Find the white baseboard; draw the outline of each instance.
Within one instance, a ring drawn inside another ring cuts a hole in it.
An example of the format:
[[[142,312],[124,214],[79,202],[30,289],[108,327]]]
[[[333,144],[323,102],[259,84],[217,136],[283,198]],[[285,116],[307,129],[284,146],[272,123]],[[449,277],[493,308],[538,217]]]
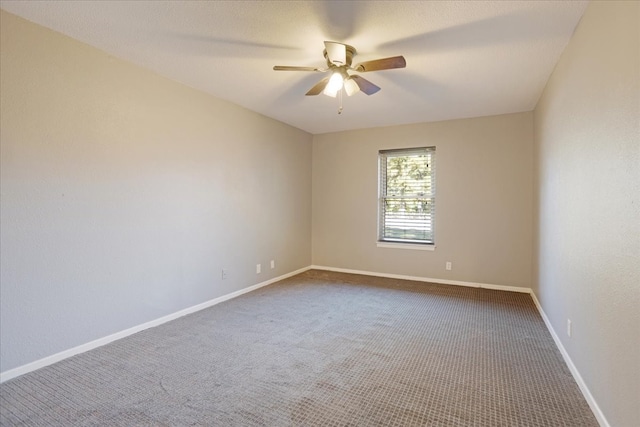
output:
[[[605,417],[587,386],[563,345],[559,337],[555,331],[551,323],[539,302],[534,292],[532,290],[531,296],[542,318],[554,341],[570,371],[572,375],[579,387],[584,397],[601,427],[611,427]]]
[[[266,281],[242,289],[142,324],[72,348],[21,366],[0,373],[0,383],[52,364],[75,355],[88,351],[149,328],[154,327],[178,318],[204,309],[276,282],[312,269],[364,275],[451,285],[473,287],[524,293],[530,294],[545,324],[571,372],[582,393],[600,425],[604,427],[611,427],[592,395],[548,319],[535,294],[530,288],[526,288],[482,283],[431,278],[364,271],[315,265],[311,265]]]
[[[431,278],[393,274],[348,269],[331,267],[325,266],[313,265],[309,268],[313,269],[364,275],[406,280],[427,282],[432,283],[452,285],[479,288],[498,290],[523,293],[531,293],[531,289],[521,287],[498,285],[474,282],[470,282],[444,279]]]
[[[245,288],[179,311],[162,317],[92,341],[15,368],[0,373],[0,383],[4,382],[24,374],[28,373],[70,357],[99,347],[149,328],[157,326],[184,316],[204,309],[247,293],[276,282],[309,270],[311,267],[306,267],[280,276]]]

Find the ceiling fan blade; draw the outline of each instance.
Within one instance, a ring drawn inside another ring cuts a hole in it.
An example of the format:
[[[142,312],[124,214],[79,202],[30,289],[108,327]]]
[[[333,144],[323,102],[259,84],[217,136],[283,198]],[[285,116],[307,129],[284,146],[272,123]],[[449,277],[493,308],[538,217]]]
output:
[[[326,77],[321,80],[315,85],[304,95],[309,96],[319,95],[324,90],[327,85],[329,81],[330,77]]]
[[[368,95],[376,94],[381,88],[372,83],[361,76],[354,75],[349,78],[356,82],[361,91]]]
[[[404,56],[396,56],[392,57],[369,61],[364,62],[359,64],[354,69],[359,72],[363,72],[383,70],[391,69],[402,68],[406,67],[406,62]]]
[[[345,65],[347,61],[346,49],[346,45],[339,43],[335,42],[325,41],[324,43],[328,58],[331,63],[339,66],[341,65]]]
[[[275,66],[274,65],[273,70],[278,71],[325,71],[315,67],[288,66]]]

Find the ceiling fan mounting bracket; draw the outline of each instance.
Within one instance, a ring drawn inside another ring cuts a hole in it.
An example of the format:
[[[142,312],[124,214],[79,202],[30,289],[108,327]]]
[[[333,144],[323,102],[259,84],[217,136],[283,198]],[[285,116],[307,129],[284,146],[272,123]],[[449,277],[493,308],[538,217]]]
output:
[[[356,49],[352,46],[348,45],[343,45],[345,46],[346,54],[346,64],[340,64],[340,66],[343,65],[347,67],[348,68],[350,68],[352,63],[353,58],[357,53]],[[327,61],[327,65],[330,67],[333,65],[337,65],[339,64],[334,64],[329,58],[326,48],[323,52],[324,57]]]

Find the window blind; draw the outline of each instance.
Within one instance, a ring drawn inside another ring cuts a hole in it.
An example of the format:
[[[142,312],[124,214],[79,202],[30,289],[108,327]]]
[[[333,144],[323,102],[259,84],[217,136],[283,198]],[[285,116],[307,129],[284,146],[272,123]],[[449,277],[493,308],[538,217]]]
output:
[[[379,240],[383,241],[430,244],[434,244],[435,190],[435,147],[425,147],[396,150],[383,150],[379,152],[380,179],[379,202]]]

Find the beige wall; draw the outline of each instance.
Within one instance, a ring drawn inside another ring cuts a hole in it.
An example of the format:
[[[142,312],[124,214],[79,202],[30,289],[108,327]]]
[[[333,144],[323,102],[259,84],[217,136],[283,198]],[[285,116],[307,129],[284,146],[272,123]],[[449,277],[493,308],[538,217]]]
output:
[[[640,421],[640,108],[640,2],[591,2],[554,72],[535,111],[536,173],[536,225],[538,237],[536,250],[535,291],[545,312],[587,386],[611,426],[636,426]],[[567,318],[573,321],[573,332],[570,338],[566,332]]]
[[[309,265],[311,261],[311,135],[163,78],[2,11],[1,16],[1,255],[0,360],[4,371]],[[229,280],[221,281],[221,268],[229,269]],[[255,275],[256,263],[262,263],[263,273]],[[276,269],[269,269],[269,260],[276,259]]]
[[[633,425],[640,417],[636,396],[640,395],[640,284],[640,91],[639,2],[592,2],[549,82],[534,114],[528,113],[392,127],[311,136],[303,132],[167,80],[87,46],[3,12],[0,25],[0,166],[1,204],[0,367],[3,371],[312,264],[364,271],[533,288],[556,332],[611,426]],[[436,251],[376,248],[377,194],[377,153],[379,149],[435,145],[437,149]],[[567,317],[573,320],[573,337],[565,336]],[[229,280],[220,280],[220,269],[229,269]],[[255,263],[263,264],[263,274],[255,275]],[[275,271],[267,268],[270,258],[278,262]],[[453,262],[453,271],[444,270],[446,260]]]
[[[530,288],[532,272],[532,113],[515,114],[315,135],[313,141],[313,262],[317,265],[372,272]],[[376,247],[377,234],[378,150],[384,149],[436,145],[436,251],[424,251],[383,248]],[[445,261],[452,261],[452,271],[445,271]]]

